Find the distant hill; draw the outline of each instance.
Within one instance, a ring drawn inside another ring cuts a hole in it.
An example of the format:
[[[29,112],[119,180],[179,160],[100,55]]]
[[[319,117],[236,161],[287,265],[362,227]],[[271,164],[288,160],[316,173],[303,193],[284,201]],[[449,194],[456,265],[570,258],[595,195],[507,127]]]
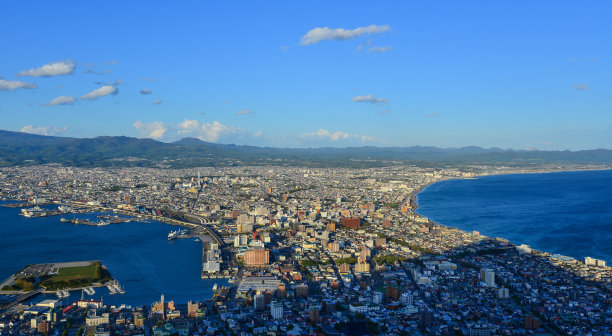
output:
[[[473,163],[515,165],[551,164],[612,164],[612,150],[601,149],[577,151],[539,151],[507,150],[496,148],[465,147],[459,148],[444,148],[417,146],[407,147],[373,147],[369,146],[342,148],[280,148],[217,144],[205,142],[195,138],[185,138],[172,143],[165,143],[150,139],[140,139],[122,136],[104,136],[93,138],[77,138],[46,136],[0,130],[0,166],[54,163],[76,166],[115,166],[180,167],[246,165],[287,165],[321,167],[369,167],[405,163],[430,166],[468,164]]]

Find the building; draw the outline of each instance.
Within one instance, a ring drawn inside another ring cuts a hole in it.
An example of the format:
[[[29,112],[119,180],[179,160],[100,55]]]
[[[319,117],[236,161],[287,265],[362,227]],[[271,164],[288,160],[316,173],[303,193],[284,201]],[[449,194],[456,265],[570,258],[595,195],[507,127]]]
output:
[[[259,311],[264,310],[265,306],[265,297],[262,293],[258,293],[254,296],[253,300],[253,304],[255,309]]]
[[[408,306],[413,304],[414,297],[413,296],[410,292],[405,292],[407,293],[402,293],[399,299],[400,304]]]
[[[271,315],[273,319],[281,319],[283,316],[283,305],[281,302],[273,301],[272,301],[270,306],[271,311]]]
[[[320,310],[318,306],[311,306],[309,310],[309,320],[314,323],[316,323],[320,322]]]
[[[198,302],[196,302],[188,301],[187,306],[188,317],[191,318],[196,318],[198,310],[199,310],[199,306]]]
[[[491,330],[490,326],[484,325],[475,325],[469,328],[469,336],[490,336],[491,334]]]
[[[109,322],[110,316],[109,318],[109,313],[105,313],[100,316],[96,315],[95,310],[93,314],[86,317],[86,324],[88,327],[91,326],[97,326],[103,324],[108,324]]]
[[[234,237],[234,247],[248,246],[248,236],[244,235],[239,235]]]
[[[333,222],[329,222],[331,223],[327,223],[326,228],[327,231],[331,232],[335,232],[336,230],[336,224]]]
[[[170,301],[166,303],[164,294],[162,294],[161,297],[160,301],[156,302],[153,303],[151,307],[151,313],[153,314],[157,314],[161,315],[162,319],[167,319],[170,315],[175,316],[177,311],[175,309],[174,301]]]
[[[498,298],[503,299],[505,299],[509,297],[509,289],[507,288],[502,288],[498,289]]]
[[[355,264],[355,269],[354,269],[356,273],[369,273],[370,271],[370,264],[362,260],[361,261]]]
[[[40,333],[48,333],[50,328],[50,323],[46,321],[42,320],[43,321],[38,322],[37,327],[37,331]]]
[[[585,257],[585,265],[589,266],[606,267],[606,261],[593,258],[589,257]]]
[[[480,276],[480,280],[490,287],[495,287],[495,273],[493,270],[489,269],[481,269]]]
[[[358,229],[360,228],[361,220],[360,218],[346,217],[345,217],[341,219],[341,225],[344,227],[354,229]]]
[[[295,287],[295,296],[298,297],[302,297],[307,298],[308,296],[308,292],[309,290],[308,285],[304,284],[300,284]]]
[[[525,317],[524,322],[524,328],[527,330],[532,330],[539,329],[540,327],[540,321],[538,318],[531,316],[533,315],[529,315]]]
[[[376,291],[376,292],[373,293],[372,298],[372,303],[377,304],[382,304],[384,296],[385,295],[381,292]]]
[[[246,266],[264,266],[269,264],[269,251],[262,248],[254,248],[256,249],[246,251],[244,255],[245,263]]]
[[[399,293],[399,289],[396,287],[392,286],[388,286],[385,290],[385,297],[388,298],[392,299],[394,301],[398,301],[400,296]]]

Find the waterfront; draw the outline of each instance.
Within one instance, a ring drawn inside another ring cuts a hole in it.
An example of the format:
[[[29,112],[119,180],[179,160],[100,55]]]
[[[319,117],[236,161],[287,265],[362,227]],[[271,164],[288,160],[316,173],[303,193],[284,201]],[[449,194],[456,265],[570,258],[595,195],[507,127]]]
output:
[[[570,256],[581,260],[587,256],[612,261],[612,206],[612,193],[612,170],[598,171],[566,172],[539,174],[521,174],[488,176],[467,180],[450,180],[433,184],[425,188],[418,196],[418,213],[444,225],[468,231],[476,230],[485,235],[505,238],[516,244],[527,244],[538,250]]]
[[[174,300],[178,303],[185,303],[189,300],[203,300],[212,297],[212,286],[216,283],[225,284],[227,279],[200,279],[202,244],[191,239],[177,239],[169,242],[166,235],[177,227],[153,221],[149,223],[131,222],[101,226],[77,225],[59,222],[60,216],[33,218],[26,218],[18,215],[19,209],[0,207],[0,250],[3,260],[0,264],[0,278],[4,279],[28,264],[81,260],[100,260],[127,291],[124,295],[109,295],[107,288],[96,288],[96,295],[84,297],[98,299],[103,295],[104,302],[109,304],[148,305],[159,299],[160,294],[164,293],[169,300]],[[80,298],[81,292],[72,292],[67,302]],[[95,214],[76,216],[95,220]]]

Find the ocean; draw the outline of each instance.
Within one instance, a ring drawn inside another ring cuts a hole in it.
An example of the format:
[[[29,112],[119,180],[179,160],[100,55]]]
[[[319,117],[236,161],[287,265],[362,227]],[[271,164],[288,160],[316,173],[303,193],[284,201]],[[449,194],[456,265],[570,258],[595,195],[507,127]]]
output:
[[[28,264],[69,261],[100,260],[125,289],[126,293],[122,295],[110,295],[106,288],[96,288],[96,294],[92,296],[85,295],[86,299],[102,299],[105,303],[113,305],[125,304],[134,306],[147,305],[159,300],[161,293],[165,294],[166,300],[174,300],[177,304],[185,303],[189,300],[203,301],[212,297],[214,284],[227,285],[227,279],[201,279],[201,265],[202,243],[193,239],[178,239],[168,242],[167,234],[178,227],[154,221],[149,223],[131,222],[98,227],[59,222],[61,216],[31,218],[21,217],[19,209],[0,207],[0,277],[2,281]],[[71,297],[63,300],[66,304],[80,298],[81,292],[72,292]],[[78,215],[79,218],[96,219],[96,214]],[[56,298],[56,295],[44,295],[48,298]],[[40,296],[34,300],[41,300]]]
[[[534,174],[520,174],[487,176],[469,180],[464,179],[443,181],[426,187],[417,197],[418,206],[417,213],[443,225],[467,231],[478,231],[486,236],[507,238],[513,244],[528,244],[534,249],[568,256],[581,260],[587,256],[605,260],[612,264],[612,169],[602,171],[589,171]]]

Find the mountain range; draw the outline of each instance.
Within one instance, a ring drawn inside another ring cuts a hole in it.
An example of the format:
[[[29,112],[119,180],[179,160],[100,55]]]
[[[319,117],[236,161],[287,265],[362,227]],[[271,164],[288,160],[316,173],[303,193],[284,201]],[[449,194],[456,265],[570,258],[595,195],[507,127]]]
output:
[[[373,147],[369,146],[340,148],[327,147],[319,148],[280,148],[210,143],[194,138],[185,138],[171,143],[121,136],[103,136],[92,138],[78,138],[47,136],[0,130],[0,166],[9,166],[54,163],[75,166],[98,167],[121,166],[174,167],[249,165],[281,165],[323,167],[370,167],[404,163],[427,166],[477,164],[508,165],[561,164],[612,164],[612,150],[604,149],[565,151],[518,150],[480,147],[443,148],[424,146],[398,147]]]

